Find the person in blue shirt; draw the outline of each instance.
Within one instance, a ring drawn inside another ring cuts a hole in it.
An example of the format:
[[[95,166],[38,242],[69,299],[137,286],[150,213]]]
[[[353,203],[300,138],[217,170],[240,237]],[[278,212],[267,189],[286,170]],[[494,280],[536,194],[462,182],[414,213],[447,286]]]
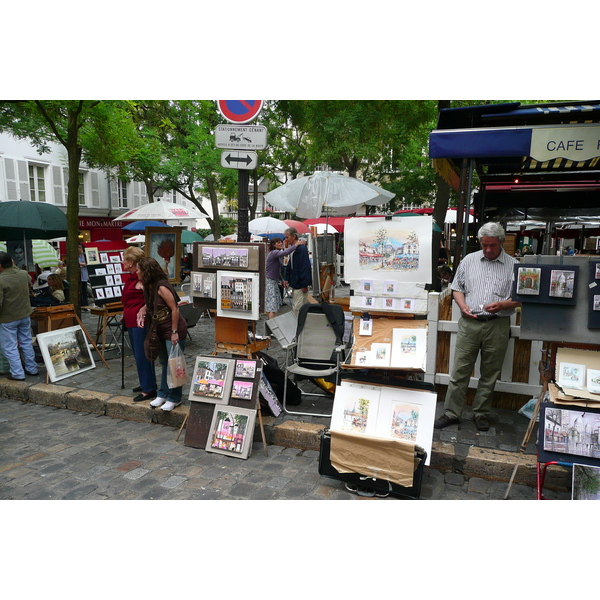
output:
[[[304,245],[298,245],[298,232],[293,226],[285,230],[284,234],[287,247],[297,245],[296,249],[290,256],[284,271],[284,286],[289,287],[292,291],[292,311],[297,317],[300,307],[304,304],[308,302],[308,289],[312,284],[311,264],[307,247]]]

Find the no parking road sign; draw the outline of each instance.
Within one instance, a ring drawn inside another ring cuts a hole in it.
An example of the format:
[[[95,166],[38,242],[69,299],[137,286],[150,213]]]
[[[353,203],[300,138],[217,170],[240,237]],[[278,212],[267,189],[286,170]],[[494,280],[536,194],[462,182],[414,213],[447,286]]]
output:
[[[218,108],[224,118],[233,123],[241,124],[250,122],[257,117],[263,105],[263,100],[218,100]]]

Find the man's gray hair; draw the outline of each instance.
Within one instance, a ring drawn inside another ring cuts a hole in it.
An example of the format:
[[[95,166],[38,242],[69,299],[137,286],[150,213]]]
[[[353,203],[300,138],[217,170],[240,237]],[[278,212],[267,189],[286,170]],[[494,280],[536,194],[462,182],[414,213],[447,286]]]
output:
[[[294,227],[290,227],[285,230],[284,235],[286,234],[297,239],[298,239],[298,233],[296,228]]]
[[[478,239],[480,240],[484,237],[493,237],[498,238],[499,242],[504,242],[505,238],[505,231],[503,227],[499,223],[493,222],[488,222],[481,227],[478,232]]]

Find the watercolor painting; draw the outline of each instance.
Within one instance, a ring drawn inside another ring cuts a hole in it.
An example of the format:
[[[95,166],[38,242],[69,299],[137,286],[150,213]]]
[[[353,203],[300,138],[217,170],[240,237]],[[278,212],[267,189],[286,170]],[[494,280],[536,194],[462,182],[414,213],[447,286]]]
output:
[[[584,409],[572,410],[553,408],[546,408],[544,418],[544,423],[539,423],[543,428],[544,450],[551,452],[563,453],[595,458],[600,458],[600,449],[598,433],[600,429],[600,414],[596,412],[591,412]]]
[[[223,404],[227,404],[229,399],[229,389],[231,380],[233,376],[234,359],[211,359],[208,357],[196,357],[196,361],[191,383],[189,397],[190,401],[194,400],[199,401]]]
[[[526,295],[540,295],[541,268],[523,267],[519,267],[518,269],[516,293]]]
[[[583,389],[585,384],[585,378],[586,366],[583,364],[577,364],[564,362],[559,364],[558,373],[558,384],[564,388],[570,388]]]
[[[552,270],[551,275],[549,292],[549,296],[560,298],[572,298],[573,296],[575,284],[575,271],[559,270]]]
[[[572,485],[572,500],[600,500],[600,467],[577,464],[573,464]]]
[[[390,294],[389,283],[393,279],[397,282],[420,282],[429,283],[431,279],[431,261],[432,221],[431,217],[424,216],[389,220],[379,218],[365,219],[350,219],[346,221],[344,233],[345,241],[345,266],[347,278],[364,280],[371,279],[388,283],[384,290]]]
[[[222,408],[217,406],[215,409],[206,448],[207,451],[230,455],[239,458],[246,459],[251,449],[255,423],[256,411],[234,407]]]
[[[373,435],[375,430],[380,393],[380,387],[348,382],[344,382],[336,388],[331,424],[331,429],[335,430],[364,435]]]

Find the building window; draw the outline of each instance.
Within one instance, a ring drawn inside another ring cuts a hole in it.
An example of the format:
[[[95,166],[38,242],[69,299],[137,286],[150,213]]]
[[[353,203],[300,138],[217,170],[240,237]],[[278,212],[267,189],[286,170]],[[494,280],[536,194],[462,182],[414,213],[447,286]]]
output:
[[[127,193],[127,182],[123,180],[117,180],[118,198],[118,208],[128,208]]]
[[[79,205],[82,206],[86,204],[85,197],[84,177],[84,173],[80,172],[79,173],[78,175],[79,179],[78,195],[79,199]]]
[[[45,182],[44,173],[44,167],[29,164],[29,177],[30,195],[31,201],[45,202],[46,200]]]

